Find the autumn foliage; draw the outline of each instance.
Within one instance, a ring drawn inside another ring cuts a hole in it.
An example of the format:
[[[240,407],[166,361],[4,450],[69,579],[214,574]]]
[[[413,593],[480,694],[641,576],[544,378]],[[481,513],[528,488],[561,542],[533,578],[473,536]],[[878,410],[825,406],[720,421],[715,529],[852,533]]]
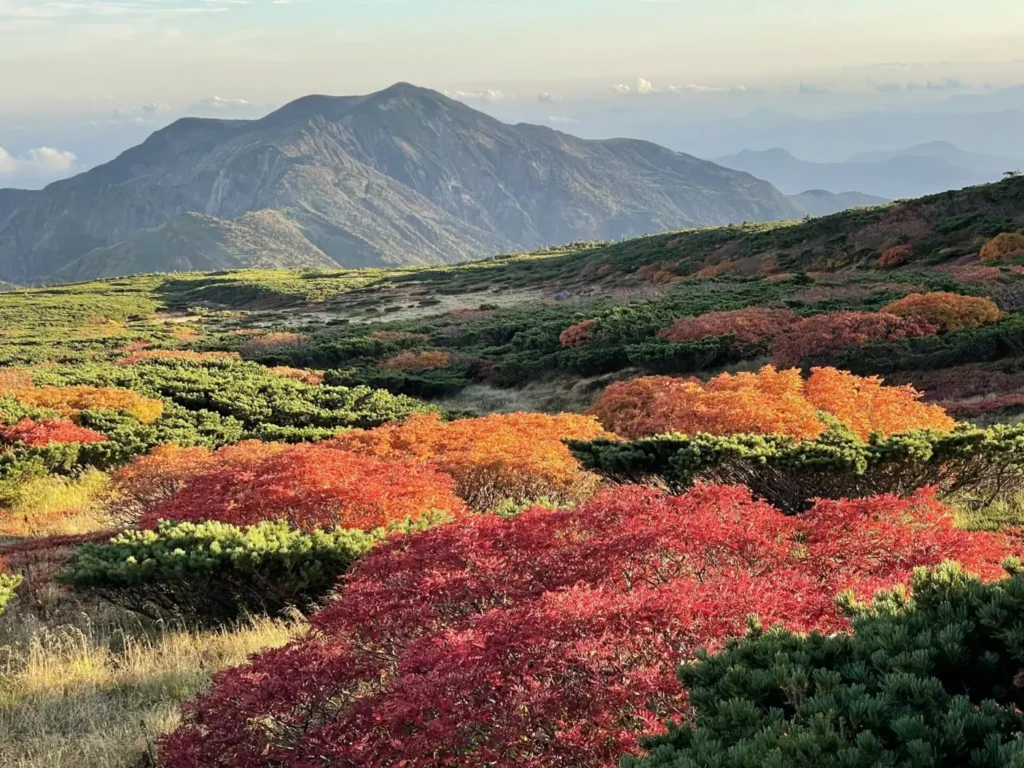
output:
[[[804,386],[805,396],[814,406],[832,415],[864,440],[874,433],[887,435],[919,429],[930,429],[943,432],[951,431],[957,423],[940,406],[920,402],[923,395],[910,386],[885,386],[879,377],[862,377],[832,368],[815,368]]]
[[[403,423],[385,425],[372,430],[352,430],[339,435],[334,442],[343,449],[386,459],[421,462],[454,478],[456,493],[475,509],[484,510],[504,501],[524,502],[544,497],[561,502],[577,501],[595,488],[597,478],[581,469],[562,440],[571,439],[596,439],[605,433],[593,418],[569,414],[553,416],[535,413],[518,413],[444,422],[436,415],[414,415]]]
[[[241,347],[241,355],[246,358],[257,357],[264,354],[301,350],[308,346],[309,340],[304,334],[292,332],[271,332],[254,337]]]
[[[151,423],[160,417],[163,411],[163,401],[156,399],[145,398],[130,390],[105,387],[71,386],[73,387],[30,387],[7,390],[2,393],[13,396],[22,404],[55,411],[62,416],[73,419],[85,410],[107,410],[122,411],[132,415],[143,423]]]
[[[883,252],[878,260],[877,265],[881,268],[895,268],[903,266],[911,261],[914,253],[914,248],[910,245],[901,245],[889,248]]]
[[[105,442],[107,437],[90,429],[79,426],[70,421],[45,419],[38,421],[25,417],[13,425],[0,428],[0,440],[9,443],[19,443],[29,447],[44,447],[52,443],[81,443],[85,444]]]
[[[981,261],[992,262],[1003,261],[1024,254],[1024,234],[1016,233],[1003,233],[989,240],[980,251]]]
[[[151,528],[160,519],[190,522],[217,521],[245,527],[267,520],[283,520],[302,530],[342,528],[374,529],[410,519],[417,520],[430,511],[460,516],[466,507],[452,491],[453,479],[428,466],[355,454],[330,443],[288,446],[281,444],[250,441],[221,449],[200,461],[201,471],[185,477],[178,491],[147,509],[139,524]],[[150,482],[155,493],[162,494],[161,480],[175,482],[184,454],[173,454],[177,466],[162,479],[158,471],[139,474],[139,483]]]
[[[832,415],[864,439],[874,432],[886,434],[929,428],[949,431],[955,424],[940,407],[920,403],[921,394],[910,387],[885,387],[880,379],[860,377],[831,368],[816,368],[806,383],[798,369],[780,371],[768,365],[756,373],[723,374],[705,383],[693,378],[649,377],[611,384],[599,398],[591,412],[608,430],[630,439],[666,433],[726,435],[737,434],[781,434],[809,440],[819,436],[828,426],[819,416],[819,410]]]
[[[394,370],[417,371],[436,370],[446,368],[451,365],[453,358],[451,353],[441,350],[426,350],[420,351],[406,350],[380,364],[382,368]]]
[[[902,317],[888,313],[860,312],[841,312],[804,318],[790,327],[787,331],[774,339],[771,351],[773,363],[780,367],[800,366],[807,360],[829,356],[858,348],[868,343],[894,341],[899,339],[932,335],[937,332],[938,327],[915,317]]]
[[[575,324],[566,329],[560,334],[559,339],[560,344],[565,348],[575,348],[583,346],[590,338],[592,335],[597,323],[597,319],[588,319]]]
[[[269,368],[270,372],[281,377],[293,379],[309,385],[316,386],[322,384],[325,378],[323,372],[286,366],[277,366]]]
[[[923,294],[919,293],[909,295],[884,307],[882,312],[905,317],[912,317],[946,332],[977,328],[999,321],[1002,315],[996,303],[987,298],[967,296],[945,292]]]
[[[992,579],[1009,549],[1002,536],[956,530],[948,511],[924,493],[906,501],[890,497],[821,503],[803,517],[787,517],[735,487],[704,486],[678,498],[635,487],[609,490],[582,507],[567,511],[531,510],[510,521],[486,515],[390,542],[367,555],[345,581],[338,599],[311,617],[312,633],[282,649],[263,652],[248,665],[218,675],[212,691],[185,709],[183,724],[161,746],[167,768],[341,765],[473,766],[552,768],[612,768],[623,753],[637,753],[639,733],[662,731],[664,721],[685,718],[688,707],[674,670],[702,648],[720,649],[727,637],[743,634],[748,615],[798,631],[838,632],[848,626],[833,598],[847,588],[861,597],[908,580],[913,569],[951,558]]]
[[[757,307],[752,307],[739,310],[716,312],[678,319],[671,327],[662,330],[658,335],[669,342],[680,343],[712,337],[731,336],[738,342],[746,344],[757,344],[773,338],[783,332],[797,321],[796,315],[787,310],[776,310]]]

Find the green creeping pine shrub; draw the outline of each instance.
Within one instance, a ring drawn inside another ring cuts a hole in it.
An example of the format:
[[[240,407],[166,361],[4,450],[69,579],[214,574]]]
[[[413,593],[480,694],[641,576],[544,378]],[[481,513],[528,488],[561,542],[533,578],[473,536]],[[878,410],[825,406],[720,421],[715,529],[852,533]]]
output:
[[[699,653],[697,663],[681,666],[678,675],[690,698],[691,721],[645,743],[651,752],[644,758],[624,757],[621,768],[873,768],[880,766],[915,768],[1018,768],[1024,765],[1024,680],[1024,574],[984,586],[951,563],[932,570],[921,570],[915,575],[912,601],[903,589],[880,594],[870,608],[847,603],[853,615],[853,635],[799,636],[775,628],[763,633],[755,627],[747,639],[730,641],[720,654]]]
[[[815,440],[800,441],[783,435],[688,436],[666,435],[626,442],[606,440],[568,442],[573,453],[587,469],[619,482],[655,483],[679,492],[699,481],[746,485],[758,496],[791,514],[806,510],[813,498],[857,498],[886,493],[906,495],[921,487],[936,485],[944,495],[954,494],[979,508],[1018,492],[1024,482],[1024,426],[997,426],[989,428],[961,427],[950,433],[921,431],[884,437],[875,435],[867,443],[842,430],[834,429]]]
[[[306,611],[332,591],[340,575],[357,559],[393,533],[406,533],[442,522],[440,515],[426,516],[422,521],[371,531],[342,529],[308,534],[275,520],[244,528],[212,521],[199,524],[162,521],[156,530],[128,531],[103,544],[88,544],[74,551],[60,580],[80,590],[91,592],[117,605],[153,618],[171,615],[206,624],[228,622],[253,613],[279,614],[293,606]]]
[[[0,615],[2,615],[8,605],[15,596],[16,590],[22,582],[22,577],[18,575],[0,573]]]

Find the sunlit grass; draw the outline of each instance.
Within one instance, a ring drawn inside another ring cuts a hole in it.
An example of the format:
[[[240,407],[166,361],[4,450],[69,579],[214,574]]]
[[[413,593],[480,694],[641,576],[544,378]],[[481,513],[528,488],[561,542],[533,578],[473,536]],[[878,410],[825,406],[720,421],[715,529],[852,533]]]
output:
[[[30,536],[37,537],[80,534],[111,529],[112,523],[103,504],[109,489],[109,476],[97,470],[91,468],[75,478],[52,476],[33,478],[24,483],[19,490],[18,499],[9,509],[0,512],[0,537]]]
[[[153,764],[155,739],[173,729],[179,720],[179,704],[206,690],[213,672],[243,663],[249,655],[260,650],[283,645],[304,627],[301,623],[256,619],[241,628],[202,632],[178,630],[143,631],[138,621],[126,614],[111,625],[97,627],[84,617],[75,625],[33,628],[26,636],[9,638],[9,645],[0,645],[0,765],[11,768],[117,768]]]

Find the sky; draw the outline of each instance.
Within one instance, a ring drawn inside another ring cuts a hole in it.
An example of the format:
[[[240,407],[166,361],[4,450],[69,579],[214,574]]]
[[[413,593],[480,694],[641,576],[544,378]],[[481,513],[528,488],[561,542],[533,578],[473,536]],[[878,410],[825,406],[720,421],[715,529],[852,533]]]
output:
[[[735,116],[766,108],[820,118],[857,110],[916,107],[961,96],[984,96],[1024,81],[1024,0],[926,0],[516,0],[510,3],[473,0],[0,0],[0,186],[37,186],[109,158],[181,114],[254,117],[306,93],[363,94],[403,80],[438,89],[506,119],[539,121],[598,135],[630,122],[587,122],[586,115],[627,111],[647,118],[697,121]]]

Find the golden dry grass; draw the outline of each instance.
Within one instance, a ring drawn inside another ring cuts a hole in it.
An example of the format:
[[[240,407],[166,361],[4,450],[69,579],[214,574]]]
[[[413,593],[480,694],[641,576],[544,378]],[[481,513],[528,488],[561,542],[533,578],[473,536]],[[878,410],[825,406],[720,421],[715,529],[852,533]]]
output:
[[[0,537],[37,537],[74,535],[110,529],[111,523],[104,504],[109,488],[109,476],[92,468],[75,478],[51,476],[30,479],[19,489],[18,500],[6,510],[0,510]]]
[[[248,626],[213,631],[147,630],[125,613],[99,627],[83,615],[75,624],[54,627],[32,626],[33,621],[18,622],[16,617],[6,617],[0,633],[0,766],[7,768],[123,768],[153,765],[154,740],[175,727],[180,703],[204,691],[215,671],[244,662],[248,655],[265,648],[282,645],[303,628],[301,623],[256,619]]]

